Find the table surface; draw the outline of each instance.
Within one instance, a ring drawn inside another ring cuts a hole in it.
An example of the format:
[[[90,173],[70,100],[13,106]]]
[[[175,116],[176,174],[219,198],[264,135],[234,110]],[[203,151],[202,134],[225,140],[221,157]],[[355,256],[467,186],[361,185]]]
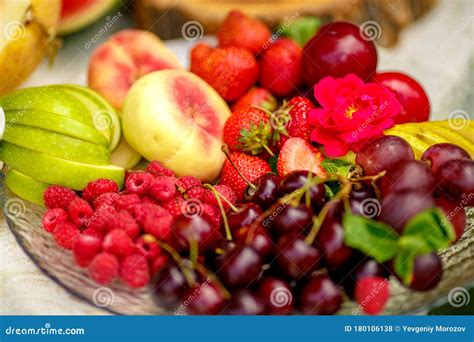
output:
[[[390,50],[379,49],[379,70],[398,70],[405,71],[421,81],[430,96],[432,107],[432,119],[446,119],[454,110],[464,110],[473,120],[474,104],[473,84],[474,76],[474,3],[469,0],[443,0],[430,14],[403,32],[398,46]],[[73,296],[39,270],[16,242],[2,215],[0,221],[0,314],[72,315],[89,314],[101,315],[107,313]],[[86,74],[88,57],[96,46],[114,32],[132,25],[126,17],[105,30],[104,22],[100,22],[76,35],[67,38],[52,68],[42,65],[23,86],[29,86],[59,83],[71,83],[86,84]],[[188,66],[188,57],[189,49],[195,42],[179,40],[165,42],[177,54],[183,65]],[[212,41],[212,38],[203,38]]]

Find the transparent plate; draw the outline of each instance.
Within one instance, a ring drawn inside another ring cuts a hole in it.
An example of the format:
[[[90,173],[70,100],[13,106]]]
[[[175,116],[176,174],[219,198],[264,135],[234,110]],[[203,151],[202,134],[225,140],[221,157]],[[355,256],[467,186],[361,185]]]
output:
[[[0,195],[5,218],[9,227],[20,245],[42,271],[69,292],[91,304],[116,314],[131,315],[170,314],[174,313],[155,305],[151,298],[151,288],[133,290],[117,282],[111,284],[106,287],[97,285],[89,278],[84,270],[75,265],[71,252],[57,246],[52,236],[41,228],[41,218],[45,209],[20,199],[10,192],[5,186],[2,179],[2,186]],[[402,286],[394,279],[390,280],[391,297],[386,307],[385,314],[411,314],[422,313],[434,306],[438,306],[448,301],[454,309],[466,305],[469,300],[469,295],[466,289],[474,285],[474,208],[470,208],[467,213],[469,218],[465,233],[461,239],[454,245],[440,253],[443,264],[443,279],[435,289],[427,292],[415,292],[408,290]],[[339,314],[360,314],[354,302],[346,300]]]

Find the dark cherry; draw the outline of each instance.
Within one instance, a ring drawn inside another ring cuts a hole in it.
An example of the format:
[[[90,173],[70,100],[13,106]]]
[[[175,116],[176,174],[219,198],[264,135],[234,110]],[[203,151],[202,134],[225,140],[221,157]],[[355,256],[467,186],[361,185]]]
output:
[[[253,203],[245,203],[240,206],[238,212],[233,212],[227,216],[228,221],[231,231],[235,231],[243,226],[248,226],[252,224],[263,212],[261,208],[257,204]]]
[[[249,285],[257,280],[262,270],[263,262],[261,257],[254,249],[249,246],[238,246],[238,245],[227,253],[220,261],[220,267],[217,272],[217,273],[221,278],[224,283],[230,287],[241,287]]]
[[[248,244],[251,247],[264,259],[271,255],[273,250],[274,244],[269,234],[264,227],[261,226],[256,228]],[[249,226],[245,226],[236,231],[234,235],[234,240],[237,244],[242,245],[247,244],[248,233],[250,235]]]
[[[305,242],[303,237],[288,236],[288,235],[280,238],[277,245],[278,256],[277,261],[283,273],[287,276],[294,279],[298,279],[304,276],[310,276],[311,273],[319,267],[322,256],[321,251],[314,246],[309,245]]]
[[[410,288],[417,291],[426,291],[432,289],[437,286],[441,279],[443,270],[441,261],[439,257],[436,253],[431,253],[415,257],[413,273],[413,279],[409,287]]]
[[[262,208],[266,209],[276,202],[278,198],[278,185],[280,181],[280,177],[272,173],[268,173],[258,178],[254,184],[257,188],[255,189],[249,186],[246,189],[244,193],[244,202],[253,202],[259,204]]]
[[[303,53],[303,65],[305,72],[303,75],[306,85],[312,87],[324,77],[329,76],[336,78],[343,77],[351,73],[355,74],[365,81],[372,77],[375,72],[377,64],[377,52],[374,43],[369,39],[361,35],[359,27],[350,22],[331,22],[321,27],[316,35],[304,46]]]
[[[370,210],[374,209],[377,211],[381,211],[376,207],[372,207],[369,203],[376,203],[377,199],[374,191],[371,186],[362,186],[364,187],[356,188],[352,189],[349,196],[349,202],[352,213],[358,215],[370,215],[370,217],[375,218],[378,214],[377,212],[373,212]],[[344,212],[342,203],[339,206],[340,214],[335,216],[341,217]]]
[[[339,219],[326,218],[324,221],[316,238],[317,244],[322,247],[324,252],[323,257],[327,264],[332,268],[337,268],[349,260],[353,254],[354,250],[344,244],[344,229]]]
[[[225,303],[225,300],[221,291],[213,282],[204,282],[202,283],[196,283],[194,288],[188,290],[183,298],[183,302],[186,306],[186,313],[193,315],[216,315],[220,313],[224,307]]]
[[[291,193],[305,185],[308,179],[308,171],[299,170],[301,171],[295,171],[290,173],[282,179],[278,187],[278,189],[280,196],[283,196]],[[326,201],[326,194],[325,189],[323,184],[318,184],[312,186],[309,190],[311,204],[315,211],[319,211]],[[318,177],[314,174],[312,174],[313,179],[314,178]],[[302,201],[304,201],[304,197],[303,195]]]
[[[283,235],[293,233],[302,233],[307,232],[311,229],[313,221],[312,222],[313,211],[304,204],[300,204],[296,207],[289,205],[283,204],[274,211],[274,218],[271,222],[272,229],[276,232],[277,235]]]
[[[358,282],[367,277],[381,277],[386,278],[390,275],[390,271],[387,267],[373,259],[367,258],[359,264],[352,270],[349,273],[345,278],[342,283],[344,289],[346,294],[352,299],[354,298],[355,287]]]
[[[407,122],[423,122],[428,121],[430,113],[430,103],[428,97],[420,84],[408,75],[398,72],[385,72],[381,73],[377,73],[374,77],[374,81],[390,89],[395,95],[402,108],[399,114],[395,118],[395,123],[399,124]]]
[[[153,299],[158,306],[169,308],[175,308],[180,302],[182,297],[188,288],[188,284],[179,267],[173,264],[162,269],[154,278],[153,291]]]
[[[200,252],[206,251],[215,243],[219,236],[217,229],[205,216],[194,215],[189,217],[181,216],[176,219],[173,228],[174,234],[177,244],[181,250],[189,251],[190,247],[190,241],[194,240],[198,247]]]
[[[252,291],[248,289],[240,289],[232,293],[232,297],[229,305],[224,312],[225,314],[230,315],[263,315],[265,312],[265,305],[260,297],[258,296]]]
[[[337,312],[341,306],[342,302],[342,295],[340,291],[327,275],[320,274],[316,276],[305,284],[300,293],[299,302],[302,313],[306,315],[331,315]]]
[[[293,295],[293,291],[289,284],[285,280],[274,277],[269,278],[264,280],[260,283],[259,289],[259,293],[260,297],[265,304],[266,310],[266,314],[273,315],[287,315],[293,312],[294,308],[294,303],[295,299]]]

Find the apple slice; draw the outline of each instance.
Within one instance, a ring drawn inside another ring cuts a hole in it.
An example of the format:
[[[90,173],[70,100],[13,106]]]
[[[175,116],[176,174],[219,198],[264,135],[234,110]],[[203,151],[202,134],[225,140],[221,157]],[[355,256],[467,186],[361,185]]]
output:
[[[107,139],[99,132],[95,129],[71,118],[44,111],[39,111],[9,110],[5,112],[5,117],[6,129],[12,125],[17,124],[45,129],[62,134],[107,147],[109,146]]]
[[[38,181],[33,178],[26,175],[18,171],[13,169],[9,169],[5,176],[5,183],[8,188],[14,193],[21,198],[35,204],[43,206],[43,194],[46,189],[49,185],[45,183]]]
[[[44,153],[56,157],[72,161],[102,165],[109,165],[109,151],[106,147],[75,138],[38,128],[27,126],[13,124],[8,127],[4,134],[3,140],[16,145],[22,147],[38,152]]]
[[[110,157],[110,163],[124,168],[126,169],[130,169],[137,165],[140,161],[142,159],[141,155],[137,152],[122,138],[117,148],[113,152]]]
[[[5,111],[10,110],[20,110],[24,111],[41,110],[69,117],[91,127],[94,127],[92,119],[89,114],[87,108],[73,96],[71,94],[51,86],[44,86],[40,87],[34,87],[21,89],[8,94],[0,99],[0,105]]]
[[[123,168],[112,165],[105,166],[88,164],[70,161],[58,158],[42,153],[23,148],[4,141],[0,142],[0,159],[9,166],[25,174],[42,182],[61,185],[77,190],[82,190],[91,181],[101,178],[105,178],[114,180],[120,188],[123,184],[125,170]]]
[[[109,142],[109,148],[111,152],[116,149],[121,137],[121,125],[120,120],[115,109],[111,106],[109,102],[98,93],[90,88],[78,85],[68,84],[54,86],[64,90],[72,94],[88,108],[95,126],[107,139]]]
[[[173,170],[178,176],[185,175],[190,175],[198,177],[203,180],[207,181],[217,178],[224,161],[224,156],[220,148],[222,144],[223,128],[225,122],[230,115],[230,111],[225,101],[218,95],[216,91],[200,78],[190,72],[177,70],[162,70],[145,75],[139,79],[131,88],[125,100],[122,115],[124,135],[130,146],[148,160],[157,160]]]

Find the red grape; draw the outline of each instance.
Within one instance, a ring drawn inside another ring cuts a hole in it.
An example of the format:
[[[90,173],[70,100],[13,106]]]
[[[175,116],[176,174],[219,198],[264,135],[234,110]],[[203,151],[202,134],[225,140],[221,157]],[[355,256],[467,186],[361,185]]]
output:
[[[464,206],[474,206],[474,160],[458,159],[454,159],[442,164],[437,170],[436,175],[435,173],[436,181],[440,189],[451,198],[456,200]]]
[[[435,198],[436,206],[442,210],[445,215],[447,220],[452,224],[456,235],[456,240],[458,240],[462,235],[465,229],[466,223],[466,215],[465,211],[463,207],[448,199],[444,197]]]
[[[384,197],[391,192],[406,190],[414,190],[429,193],[433,191],[435,186],[434,176],[428,166],[422,162],[414,160],[408,161],[401,161],[388,170],[385,176],[381,180],[381,184],[380,188]]]
[[[458,146],[453,144],[447,143],[441,143],[430,146],[422,155],[421,160],[426,161],[431,165],[431,168],[434,174],[441,165],[450,160],[457,159],[471,159],[469,155],[465,150]]]

